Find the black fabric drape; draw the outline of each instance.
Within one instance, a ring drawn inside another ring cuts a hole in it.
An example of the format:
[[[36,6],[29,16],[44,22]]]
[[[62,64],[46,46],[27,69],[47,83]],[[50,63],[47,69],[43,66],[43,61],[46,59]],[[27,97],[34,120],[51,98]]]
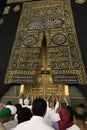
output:
[[[86,14],[87,10],[87,2],[86,2],[83,4],[77,4],[73,1],[75,0],[71,0],[71,2],[73,13],[75,25],[78,39],[80,47],[82,54],[83,59],[86,69],[86,73],[87,71],[87,12]]]
[[[78,39],[80,47],[82,54],[83,61],[86,69],[86,74],[87,72],[87,12],[86,14],[87,10],[87,2],[86,2],[83,4],[76,4],[74,0],[71,0],[72,9],[74,18],[75,25]],[[80,92],[85,96],[83,97],[87,97],[87,85],[81,85],[77,84],[79,85],[73,85],[76,86]],[[72,85],[71,85],[72,88],[74,86]]]
[[[16,12],[13,11],[13,8],[17,5],[19,5],[21,8],[22,10],[22,4],[24,3],[17,3],[13,4],[10,4],[5,6],[10,6],[10,12],[7,14],[3,16],[4,21],[3,25],[0,25],[0,97],[6,92],[11,85],[4,84],[4,80],[6,71],[8,65],[9,59],[11,52],[11,51],[15,37],[16,32],[20,16],[21,12],[21,10],[20,10]]]

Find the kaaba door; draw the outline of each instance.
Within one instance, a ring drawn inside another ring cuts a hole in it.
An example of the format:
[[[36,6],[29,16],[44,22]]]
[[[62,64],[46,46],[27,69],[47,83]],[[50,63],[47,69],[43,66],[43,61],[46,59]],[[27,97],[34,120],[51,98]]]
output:
[[[52,76],[50,70],[51,72],[50,63],[50,59],[48,54],[48,50],[47,47],[46,42],[43,42],[42,45],[41,51],[39,59],[39,63],[36,76],[35,80],[35,84],[25,84],[24,87],[24,92],[23,90],[24,95],[34,94],[41,95],[45,96],[48,95],[55,93],[57,95],[67,95],[69,94],[68,89],[68,87],[62,84],[53,84]]]
[[[39,59],[39,63],[36,76],[35,80],[35,84],[28,84],[24,85],[24,95],[33,94],[37,94],[42,95],[44,96],[49,95],[54,93],[58,95],[66,95],[65,92],[66,94],[65,86],[61,84],[53,84],[52,76],[50,72],[51,71],[50,64],[50,59],[48,54],[48,50],[47,47],[46,42],[43,42],[42,45],[41,51]]]
[[[66,85],[60,84],[56,85],[58,84],[54,85],[52,82],[52,79],[50,74],[40,74],[37,79],[37,83],[35,84],[30,85],[32,84],[28,84],[24,85],[24,91],[23,92],[25,96],[34,94],[39,95],[47,96],[48,95],[53,94],[65,96],[63,95],[69,95],[68,88],[68,86]]]

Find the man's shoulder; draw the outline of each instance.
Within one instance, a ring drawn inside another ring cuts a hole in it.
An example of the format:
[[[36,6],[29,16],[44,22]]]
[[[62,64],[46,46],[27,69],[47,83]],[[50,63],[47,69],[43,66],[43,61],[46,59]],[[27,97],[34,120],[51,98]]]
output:
[[[31,129],[31,130],[35,128],[38,128],[38,130],[40,129],[41,130],[40,128],[42,128],[42,130],[54,130],[55,129],[47,125],[42,124],[43,125],[43,127],[41,126],[41,124],[40,125],[38,124],[39,126],[36,126],[36,127],[34,126],[34,124],[31,126],[31,124],[28,124],[27,123],[25,124],[25,123],[22,123],[18,125],[17,127],[16,126],[14,130],[20,130],[21,129],[21,130],[24,130],[26,128],[26,129]],[[27,125],[26,124],[27,124]],[[28,126],[27,126],[28,125]]]
[[[75,125],[73,125],[70,127],[65,130],[80,130],[78,126],[74,124]]]
[[[14,129],[15,130],[19,130],[21,127],[21,130],[23,129],[24,130],[24,128],[29,122],[30,121],[26,121],[24,122],[23,122],[17,125]]]

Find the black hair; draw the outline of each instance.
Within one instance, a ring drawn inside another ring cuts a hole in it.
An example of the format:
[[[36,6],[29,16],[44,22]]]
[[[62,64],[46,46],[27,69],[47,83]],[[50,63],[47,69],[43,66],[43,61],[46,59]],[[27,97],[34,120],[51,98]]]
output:
[[[72,107],[68,105],[67,108],[68,113],[69,111],[69,117],[70,121],[73,121],[73,115],[74,111]]]
[[[17,107],[17,112],[16,113],[18,114],[22,107],[23,106],[19,103],[15,104],[16,109]]]
[[[86,107],[85,104],[81,103],[76,107],[79,107],[83,109],[87,108]]]
[[[85,121],[86,117],[86,112],[84,111],[83,113],[79,113],[76,111],[74,111],[74,117],[78,120],[80,120]]]
[[[47,105],[46,101],[45,100],[41,98],[38,98],[34,100],[32,108],[33,115],[42,116],[44,116],[46,111]]]
[[[12,101],[7,101],[6,105],[12,105]]]
[[[32,113],[30,109],[26,107],[22,108],[21,108],[19,112],[17,117],[18,121],[18,124],[23,122],[26,121],[30,120],[31,116],[32,118]]]

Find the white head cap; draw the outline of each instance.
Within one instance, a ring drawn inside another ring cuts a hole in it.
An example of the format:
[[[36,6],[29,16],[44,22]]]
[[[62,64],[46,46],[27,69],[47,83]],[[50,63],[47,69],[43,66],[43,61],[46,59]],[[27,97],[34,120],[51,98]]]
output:
[[[24,105],[29,105],[29,100],[26,98],[24,101]]]
[[[11,115],[15,115],[17,111],[17,108],[15,106],[11,105],[7,105],[6,108],[9,108],[11,111]]]

